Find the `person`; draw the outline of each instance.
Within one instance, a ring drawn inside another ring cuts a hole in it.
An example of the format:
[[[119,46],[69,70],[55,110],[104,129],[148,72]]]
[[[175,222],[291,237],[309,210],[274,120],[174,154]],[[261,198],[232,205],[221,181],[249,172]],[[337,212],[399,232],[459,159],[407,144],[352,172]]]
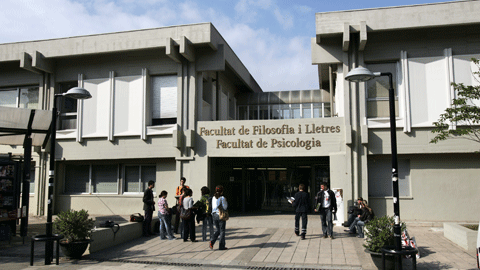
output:
[[[183,221],[181,224],[180,214],[180,210],[183,203],[183,201],[187,187],[183,187],[181,190],[181,192],[177,199],[177,204],[175,208],[176,210],[175,218],[174,233],[177,234],[178,234],[178,229],[180,226],[180,231],[181,231],[183,235]]]
[[[348,210],[349,215],[347,221],[342,224],[345,227],[350,227],[351,223],[352,224],[356,217],[362,213],[362,205],[363,201],[364,201],[362,197],[359,197],[357,200],[356,204],[353,206],[349,207],[349,212]]]
[[[218,238],[219,244],[219,250],[227,250],[225,237],[226,221],[220,220],[219,213],[219,207],[225,210],[229,209],[228,208],[228,204],[226,199],[223,195],[224,190],[223,186],[220,185],[216,186],[214,197],[213,195],[212,199],[212,214],[213,222],[215,226],[215,231],[209,243],[209,248],[212,249]]]
[[[323,238],[328,238],[329,234],[331,239],[334,239],[333,232],[333,224],[332,217],[334,213],[336,213],[337,209],[336,200],[334,192],[328,188],[328,183],[321,183],[321,190],[317,193],[316,198],[316,202],[317,208],[316,206],[315,212],[319,212],[322,223]]]
[[[363,228],[365,225],[367,223],[374,218],[374,214],[372,209],[368,206],[367,201],[362,201],[361,206],[362,211],[354,220],[351,225],[350,224],[349,230],[344,230],[350,233],[348,234],[354,234],[358,233],[357,237],[360,238],[364,238]]]
[[[198,202],[202,207],[199,208],[199,212],[200,211],[204,212],[197,215],[202,216],[201,220],[203,221],[202,224],[202,239],[203,241],[207,241],[207,229],[209,232],[209,239],[211,240],[212,236],[214,232],[213,223],[213,219],[211,213],[212,209],[211,208],[211,203],[212,199],[210,196],[210,189],[205,186],[201,188],[201,192],[202,196],[200,200]]]
[[[158,203],[158,215],[160,222],[160,239],[164,240],[168,237],[169,240],[174,240],[176,239],[172,232],[171,223],[171,218],[172,216],[166,200],[168,193],[168,192],[164,190],[160,193]],[[165,236],[165,232],[166,234],[168,236]]]
[[[154,234],[151,231],[151,224],[152,220],[153,212],[155,209],[154,205],[155,205],[153,190],[155,183],[152,179],[148,183],[148,187],[144,192],[143,200],[144,206],[143,206],[145,217],[143,223],[143,236],[147,237]]]
[[[185,188],[190,188],[189,186],[185,185],[186,181],[186,178],[185,177],[181,177],[180,181],[180,185],[176,188],[176,196],[178,196],[182,195],[182,189]]]
[[[184,219],[183,222],[183,242],[187,242],[189,235],[192,242],[197,242],[195,232],[195,216],[193,212],[194,208],[193,203],[193,192],[190,188],[186,188],[185,191],[185,196],[184,196],[182,205],[185,210],[191,209],[192,213],[191,217],[188,219]]]
[[[299,237],[299,230],[300,216],[302,219],[302,224],[301,239],[304,240],[306,235],[307,225],[308,219],[307,214],[310,210],[310,198],[309,194],[305,190],[305,185],[300,183],[299,187],[299,191],[294,195],[294,199],[292,204],[295,209],[295,234]]]

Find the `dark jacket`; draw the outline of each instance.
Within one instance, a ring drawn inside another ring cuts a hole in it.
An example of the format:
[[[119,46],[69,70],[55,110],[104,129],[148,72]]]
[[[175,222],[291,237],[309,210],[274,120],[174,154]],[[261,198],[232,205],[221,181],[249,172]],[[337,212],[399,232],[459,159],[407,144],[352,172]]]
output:
[[[360,217],[360,220],[365,222],[366,223],[374,218],[374,214],[372,209],[370,212],[367,208],[362,208],[362,213]]]
[[[296,212],[310,212],[310,198],[308,193],[304,191],[300,191],[295,194],[293,203],[292,204],[294,208],[295,206]]]
[[[336,199],[335,195],[333,191],[329,189],[327,192],[329,195],[330,201],[330,205],[329,209],[333,212],[336,212],[337,210],[337,206]],[[322,203],[324,199],[324,191],[322,190],[317,193],[316,200],[317,210],[320,210],[322,207]]]
[[[143,210],[148,211],[154,211],[155,209],[154,205],[155,205],[154,197],[153,192],[150,188],[147,188],[144,192],[143,200],[144,206],[143,205]]]

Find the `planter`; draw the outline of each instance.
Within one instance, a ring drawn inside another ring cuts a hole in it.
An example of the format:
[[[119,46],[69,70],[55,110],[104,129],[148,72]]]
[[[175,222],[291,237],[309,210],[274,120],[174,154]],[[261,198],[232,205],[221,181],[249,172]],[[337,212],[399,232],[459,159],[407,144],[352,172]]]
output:
[[[92,240],[88,239],[88,240],[77,241],[68,243],[64,242],[61,241],[59,244],[62,251],[65,256],[72,259],[81,259],[82,256],[85,252],[89,244]]]
[[[378,269],[382,269],[382,253],[376,252],[371,251],[367,249],[364,249],[365,252],[370,254],[373,262]],[[395,269],[395,260],[394,256],[390,255],[386,255],[385,260],[385,269]]]

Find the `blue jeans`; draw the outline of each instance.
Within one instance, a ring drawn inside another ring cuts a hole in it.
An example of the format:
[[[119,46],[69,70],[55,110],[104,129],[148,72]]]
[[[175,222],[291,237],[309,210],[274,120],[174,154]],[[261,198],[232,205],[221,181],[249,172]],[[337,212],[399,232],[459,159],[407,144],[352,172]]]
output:
[[[213,218],[213,222],[215,226],[215,231],[211,240],[212,246],[214,245],[218,237],[219,243],[219,249],[221,250],[225,249],[225,237],[226,221],[222,221],[219,219],[219,215],[216,213],[212,213]]]
[[[355,233],[359,230],[357,230],[357,225],[360,220],[359,216],[358,218],[357,216],[353,221],[349,227],[350,232]]]
[[[174,238],[171,226],[171,222],[172,216],[169,214],[164,215],[159,212],[161,211],[158,211],[158,215],[160,222],[160,238],[162,239],[166,239],[168,236],[168,239],[172,239]]]
[[[202,239],[203,241],[207,241],[207,229],[209,232],[209,239],[211,240],[214,233],[213,223],[213,219],[212,215],[206,215],[203,221],[202,228]]]
[[[358,234],[358,237],[363,238],[364,238],[364,234],[363,229],[365,225],[365,222],[360,220],[359,220],[356,225],[357,230]]]
[[[322,224],[322,229],[324,237],[325,236],[329,236],[327,235],[333,236],[333,230],[332,211],[328,208],[320,208],[320,210],[319,211]]]

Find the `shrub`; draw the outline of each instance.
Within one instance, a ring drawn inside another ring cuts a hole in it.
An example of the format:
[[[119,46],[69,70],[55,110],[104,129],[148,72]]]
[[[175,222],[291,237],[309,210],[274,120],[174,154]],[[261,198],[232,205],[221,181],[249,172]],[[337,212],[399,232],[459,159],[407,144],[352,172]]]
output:
[[[365,233],[366,241],[363,246],[367,249],[373,252],[380,252],[382,247],[389,245],[391,246],[395,245],[394,240],[394,218],[389,216],[384,216],[380,218],[376,217],[365,225]],[[401,230],[403,231],[406,227],[404,223],[401,224],[402,227]]]
[[[85,240],[90,238],[92,230],[94,226],[94,220],[89,217],[88,211],[83,209],[79,211],[74,210],[70,210],[59,213],[56,218],[53,225],[56,232],[62,234],[65,238],[67,242],[71,242]]]

